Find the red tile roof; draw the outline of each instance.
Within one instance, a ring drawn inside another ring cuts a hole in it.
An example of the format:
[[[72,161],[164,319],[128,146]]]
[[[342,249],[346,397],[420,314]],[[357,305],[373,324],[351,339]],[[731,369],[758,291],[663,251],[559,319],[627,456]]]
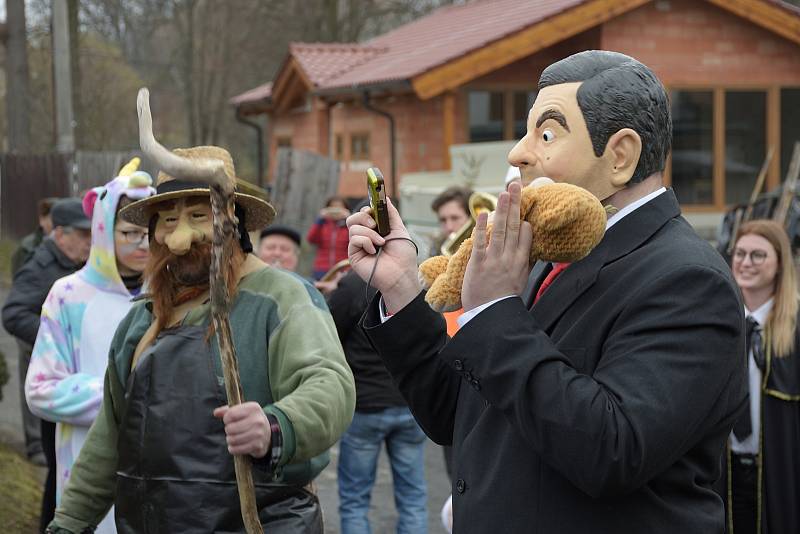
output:
[[[393,81],[408,80],[492,43],[585,3],[590,0],[477,0],[461,5],[443,7],[426,16],[364,43],[292,43],[289,48],[289,56],[297,60],[315,90],[364,86]],[[232,98],[230,103],[237,104],[257,101],[270,97],[271,85],[267,84]],[[761,0],[785,9],[792,14],[800,14],[800,10],[780,0]]]
[[[297,60],[316,89],[366,85],[388,81],[408,79],[524,28],[583,3],[588,0],[480,0],[466,4],[441,8],[428,15],[365,43],[291,43],[288,54]],[[235,105],[264,99],[270,97],[271,85],[266,84],[232,98],[230,102]]]
[[[323,87],[343,74],[365,63],[378,56],[387,52],[387,48],[353,43],[291,43],[289,47],[289,54],[297,60],[308,78],[317,87]]]
[[[271,94],[273,82],[269,82],[259,86],[234,97],[229,100],[230,104],[237,105],[252,102],[268,98]]]
[[[325,87],[334,87],[371,84],[386,81],[408,79],[427,71],[583,3],[587,0],[484,0],[462,5],[444,7],[426,16],[367,42],[369,46],[388,48],[387,52],[367,63],[356,67],[329,81]]]

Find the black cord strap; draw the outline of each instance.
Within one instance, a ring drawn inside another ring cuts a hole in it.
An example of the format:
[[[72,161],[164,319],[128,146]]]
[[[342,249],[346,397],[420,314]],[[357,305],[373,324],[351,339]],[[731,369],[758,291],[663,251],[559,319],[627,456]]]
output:
[[[375,262],[369,276],[365,290],[365,308],[369,303],[370,298],[369,293],[369,289],[377,267],[378,260],[383,250],[383,247],[376,247],[378,250],[375,258]],[[405,237],[394,237],[385,240],[385,244],[391,241],[398,240],[403,240],[407,241],[413,245],[418,257],[419,251],[418,246],[411,238]]]

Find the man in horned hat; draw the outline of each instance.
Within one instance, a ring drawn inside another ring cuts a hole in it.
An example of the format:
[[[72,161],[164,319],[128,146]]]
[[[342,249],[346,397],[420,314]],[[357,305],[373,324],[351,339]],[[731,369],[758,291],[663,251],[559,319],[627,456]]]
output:
[[[229,314],[246,403],[227,407],[222,368],[210,317],[209,296],[212,220],[208,186],[174,179],[161,172],[154,196],[129,205],[119,214],[131,223],[149,227],[151,257],[144,273],[148,293],[123,320],[112,342],[102,408],[73,469],[50,531],[79,533],[94,526],[114,503],[118,532],[242,532],[243,528],[232,455],[249,455],[253,458],[256,499],[260,521],[269,533],[322,533],[322,516],[317,498],[305,488],[328,462],[327,449],[341,436],[353,416],[355,394],[353,378],[345,360],[335,328],[321,295],[299,276],[266,265],[252,253],[247,232],[269,225],[276,213],[270,204],[254,196],[235,193],[235,212],[238,219],[239,246],[233,248],[226,281],[232,300]],[[217,146],[174,150],[175,154],[190,160],[221,159],[228,180],[236,181],[231,154]]]

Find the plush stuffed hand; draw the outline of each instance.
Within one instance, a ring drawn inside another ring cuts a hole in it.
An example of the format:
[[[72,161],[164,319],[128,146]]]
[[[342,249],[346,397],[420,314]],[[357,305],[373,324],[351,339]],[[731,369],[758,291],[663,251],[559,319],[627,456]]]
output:
[[[539,260],[558,262],[572,262],[582,259],[600,242],[604,233],[607,218],[605,210],[597,198],[583,188],[565,183],[554,183],[548,178],[539,178],[522,190],[520,210],[522,219],[532,224],[533,240],[530,253],[530,265]],[[461,308],[461,289],[466,268],[472,249],[472,236],[463,242],[455,254],[450,257],[436,256],[424,261],[419,268],[420,283],[427,289],[426,301],[435,311],[442,312],[452,311]],[[491,240],[491,223],[488,228],[488,236]]]

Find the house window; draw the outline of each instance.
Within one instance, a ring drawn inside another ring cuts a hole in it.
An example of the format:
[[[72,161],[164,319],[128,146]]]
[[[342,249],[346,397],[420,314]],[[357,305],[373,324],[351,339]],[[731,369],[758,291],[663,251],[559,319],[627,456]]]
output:
[[[726,91],[725,96],[725,203],[734,204],[748,201],[766,154],[766,91]]]
[[[694,90],[673,89],[670,96],[673,122],[673,134],[671,158],[671,183],[680,202],[686,205],[696,205],[722,210],[731,205],[748,202],[770,146],[774,146],[776,165],[769,168],[762,191],[773,190],[786,175],[794,141],[800,139],[800,88],[766,89],[707,88]]]
[[[368,133],[351,134],[351,147],[350,159],[354,161],[363,161],[370,160],[370,137]]]
[[[520,139],[526,135],[527,131],[528,112],[532,107],[537,95],[537,91],[515,91],[513,94],[513,106],[514,128],[514,139]]]
[[[709,204],[713,202],[713,167],[714,163],[713,142],[713,91],[673,91],[671,98],[673,129],[672,152],[672,169],[671,182],[679,202],[683,204]]]
[[[528,112],[532,106],[537,93],[533,91],[508,91],[469,91],[468,98],[469,133],[470,142],[485,142],[520,139],[526,134]]]
[[[470,142],[479,142],[498,141],[504,139],[504,94],[500,92],[478,91],[470,91],[468,95],[469,131]]]
[[[794,144],[796,142],[800,142],[800,88],[787,88],[780,91],[781,114],[781,129],[780,178],[783,181],[786,177],[792,156]]]
[[[334,155],[336,160],[340,161],[344,161],[344,136],[341,134],[335,134],[335,153]]]

